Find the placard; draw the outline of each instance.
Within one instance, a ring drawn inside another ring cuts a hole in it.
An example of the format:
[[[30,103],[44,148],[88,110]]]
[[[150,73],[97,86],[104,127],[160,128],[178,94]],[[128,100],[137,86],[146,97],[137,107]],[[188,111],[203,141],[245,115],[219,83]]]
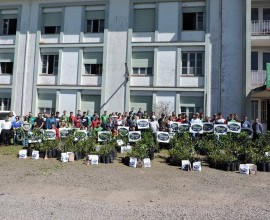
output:
[[[247,174],[248,176],[249,172],[249,166],[246,164],[240,164],[239,169],[239,173],[242,174]]]
[[[178,132],[179,126],[180,123],[178,122],[170,122],[169,124],[172,130],[172,132]]]
[[[105,142],[110,140],[111,138],[111,132],[109,131],[99,131],[98,134],[98,142]]]
[[[182,170],[186,170],[187,171],[191,170],[191,164],[189,160],[184,160],[180,161],[182,162]]]
[[[85,130],[76,130],[74,135],[75,137],[75,141],[85,140],[87,137],[87,131]]]
[[[227,133],[227,125],[225,124],[215,124],[214,127],[214,134],[219,135],[226,135]]]
[[[178,129],[179,134],[180,133],[184,133],[189,131],[189,124],[185,123],[184,124],[180,123],[179,122]]]
[[[202,168],[201,163],[200,161],[196,161],[198,162],[193,162],[193,170],[196,171],[201,171]]]
[[[22,159],[26,159],[27,157],[27,150],[23,149],[24,150],[19,150],[19,158]]]
[[[60,138],[67,138],[68,137],[70,133],[70,129],[68,128],[59,128],[59,132]]]
[[[135,168],[136,168],[137,164],[137,159],[138,158],[130,157],[129,166]]]
[[[121,137],[125,136],[128,136],[129,131],[129,127],[122,126],[118,126],[118,131],[119,135],[123,136]]]
[[[130,131],[129,134],[128,138],[129,136],[129,142],[136,142],[140,140],[141,140],[141,131]]]
[[[149,120],[147,119],[138,119],[137,121],[137,125],[138,129],[148,129],[149,127]]]
[[[170,136],[168,132],[156,132],[157,136],[157,142],[165,143],[169,143],[170,139]]]
[[[29,144],[34,143],[40,143],[42,141],[40,137],[34,133],[29,131],[28,134],[28,142]]]
[[[32,153],[32,159],[36,159],[35,160],[39,159],[39,151],[33,150]]]
[[[212,133],[214,131],[214,127],[213,123],[209,122],[204,122],[203,125],[203,132],[206,133]]]
[[[69,161],[69,157],[68,153],[61,153],[61,162],[68,162]]]
[[[56,131],[53,129],[48,129],[43,131],[44,136],[44,140],[55,140],[56,138]]]
[[[190,133],[202,134],[203,132],[203,124],[201,123],[191,123],[190,128],[189,129]]]
[[[150,158],[146,158],[142,160],[144,161],[143,162],[144,168],[151,168],[151,162]]]
[[[227,128],[228,126],[228,132],[235,133],[240,133],[241,131],[241,123],[237,122],[228,122]]]
[[[89,160],[91,165],[98,165],[99,156],[97,155],[88,155],[88,160]]]

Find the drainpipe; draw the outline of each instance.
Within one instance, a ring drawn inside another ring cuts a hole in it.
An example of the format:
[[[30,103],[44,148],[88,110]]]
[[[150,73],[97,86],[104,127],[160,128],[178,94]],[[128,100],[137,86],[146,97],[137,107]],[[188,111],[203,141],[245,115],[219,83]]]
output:
[[[221,81],[222,77],[222,51],[223,47],[222,49],[223,33],[223,18],[222,13],[223,5],[222,0],[219,0],[219,4],[220,8],[219,7],[220,23],[220,44],[219,48],[220,46],[219,53],[219,62],[220,60],[219,65],[220,65],[219,67],[220,71],[219,76],[219,102],[218,109],[219,109],[218,111],[220,112],[222,108],[222,99],[221,101],[222,93]]]

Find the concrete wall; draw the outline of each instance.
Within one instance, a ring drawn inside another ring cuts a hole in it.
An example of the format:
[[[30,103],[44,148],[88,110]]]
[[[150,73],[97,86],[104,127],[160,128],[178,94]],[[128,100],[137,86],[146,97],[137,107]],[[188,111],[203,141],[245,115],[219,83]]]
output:
[[[70,91],[61,91],[59,97],[59,106],[58,110],[61,112],[63,112],[65,109],[68,113],[73,110],[74,114],[76,113],[77,101],[76,91],[72,90]]]

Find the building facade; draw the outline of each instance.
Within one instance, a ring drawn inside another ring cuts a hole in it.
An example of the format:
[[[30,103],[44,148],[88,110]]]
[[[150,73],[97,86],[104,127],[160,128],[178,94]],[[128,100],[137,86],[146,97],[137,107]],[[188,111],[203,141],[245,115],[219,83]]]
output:
[[[204,112],[207,116],[220,111],[225,115],[230,113],[247,114],[253,118],[258,115],[262,120],[266,111],[266,120],[268,111],[264,109],[268,93],[264,92],[266,97],[256,97],[254,88],[262,86],[265,75],[263,64],[269,59],[269,26],[268,16],[270,5],[267,1],[243,0],[100,0],[75,1],[71,0],[0,1],[0,61],[1,65],[0,82],[0,110],[13,110],[21,116],[31,111],[35,114],[41,112],[88,110],[92,112],[105,110],[123,112],[133,107],[137,110],[141,108],[150,112],[156,108],[166,104],[172,112],[181,113]],[[257,57],[257,67],[254,61]]]

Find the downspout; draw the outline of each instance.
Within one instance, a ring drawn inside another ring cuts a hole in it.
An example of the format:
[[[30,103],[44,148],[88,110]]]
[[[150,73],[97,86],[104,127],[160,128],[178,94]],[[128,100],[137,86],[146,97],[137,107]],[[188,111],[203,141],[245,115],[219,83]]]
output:
[[[219,104],[218,109],[220,110],[218,110],[220,113],[222,106],[222,99],[221,101],[222,93],[221,83],[222,73],[222,49],[223,33],[223,22],[222,9],[223,7],[222,0],[219,0],[220,10],[219,8],[220,20],[220,40],[219,57],[219,65],[220,63],[219,70]]]

